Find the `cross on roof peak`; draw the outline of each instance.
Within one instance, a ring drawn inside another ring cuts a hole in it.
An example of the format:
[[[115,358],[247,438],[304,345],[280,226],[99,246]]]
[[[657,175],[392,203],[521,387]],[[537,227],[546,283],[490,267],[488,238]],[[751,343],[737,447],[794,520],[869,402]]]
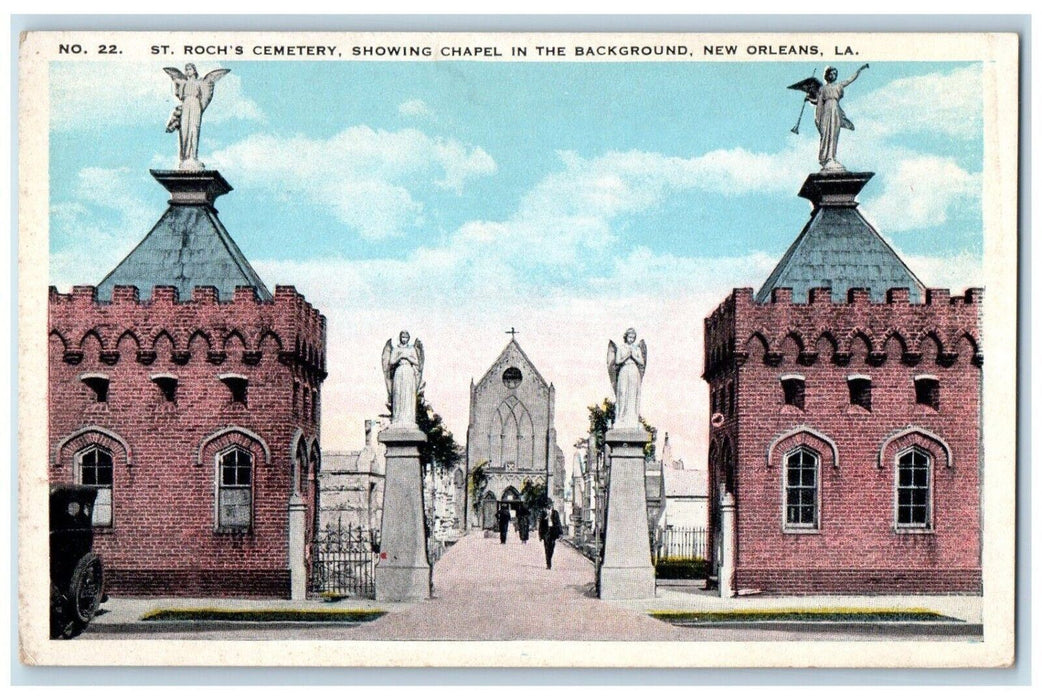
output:
[[[508,331],[505,331],[505,333],[510,334],[513,341],[515,338],[516,334],[520,333],[512,326]]]

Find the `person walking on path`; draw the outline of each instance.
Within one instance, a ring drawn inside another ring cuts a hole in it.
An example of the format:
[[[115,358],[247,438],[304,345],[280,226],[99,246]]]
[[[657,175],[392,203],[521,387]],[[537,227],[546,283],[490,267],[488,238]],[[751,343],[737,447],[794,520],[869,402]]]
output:
[[[540,539],[543,541],[547,570],[552,569],[552,560],[556,542],[562,533],[560,519],[558,514],[551,504],[540,519],[539,526]]]
[[[510,521],[510,513],[507,505],[503,504],[498,512],[496,516],[500,537],[501,544],[505,544]]]
[[[530,513],[527,507],[523,504],[521,504],[516,515],[519,538],[523,544],[527,544],[529,536],[530,524]]]

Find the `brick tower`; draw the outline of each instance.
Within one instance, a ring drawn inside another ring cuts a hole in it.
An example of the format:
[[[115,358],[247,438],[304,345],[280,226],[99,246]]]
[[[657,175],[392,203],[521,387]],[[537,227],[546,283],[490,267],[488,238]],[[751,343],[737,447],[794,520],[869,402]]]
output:
[[[117,595],[303,596],[306,578],[306,545],[315,515],[315,475],[319,463],[320,387],[325,375],[325,318],[290,286],[277,286],[272,296],[219,221],[213,201],[232,189],[217,171],[151,171],[171,195],[169,207],[147,236],[98,286],[77,286],[67,295],[51,287],[49,305],[49,414],[51,483],[84,483],[98,487],[94,545],[106,564],[106,590]]]
[[[705,319],[705,379],[710,387],[710,524],[722,592],[750,589],[773,593],[977,593],[981,590],[980,507],[981,289],[951,297],[946,289],[926,289],[858,210],[856,196],[874,174],[842,172],[809,175],[799,195],[813,204],[810,220],[755,297],[751,288],[737,289]]]

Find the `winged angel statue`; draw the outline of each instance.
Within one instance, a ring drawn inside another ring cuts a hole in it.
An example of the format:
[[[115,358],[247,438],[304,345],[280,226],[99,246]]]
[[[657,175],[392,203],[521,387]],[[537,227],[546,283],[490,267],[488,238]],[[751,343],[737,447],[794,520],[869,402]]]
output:
[[[647,349],[643,338],[637,343],[637,333],[632,327],[625,331],[622,347],[617,347],[614,341],[609,341],[607,356],[607,367],[609,376],[616,398],[616,411],[614,427],[623,429],[640,427],[640,404],[641,386],[646,367]]]
[[[846,116],[839,104],[844,95],[844,89],[856,80],[863,70],[869,68],[868,64],[864,64],[848,79],[837,82],[838,70],[830,65],[825,68],[825,84],[812,76],[787,88],[806,93],[804,105],[808,102],[815,105],[815,123],[819,132],[819,163],[824,171],[844,171],[844,167],[837,159],[838,141],[841,127],[854,131],[854,125]],[[799,119],[792,131],[798,133]]]
[[[398,346],[394,345],[392,339],[387,340],[382,353],[382,366],[391,407],[392,425],[416,427],[416,412],[417,396],[424,386],[422,378],[424,363],[424,351],[422,343],[418,338],[410,345],[410,334],[404,330],[400,333]]]
[[[181,102],[174,109],[166,126],[166,133],[179,130],[179,170],[201,170],[204,166],[198,159],[199,139],[202,115],[212,99],[216,82],[230,71],[230,69],[214,69],[200,79],[194,64],[189,63],[185,67],[185,74],[173,66],[162,69],[172,78],[175,97]]]

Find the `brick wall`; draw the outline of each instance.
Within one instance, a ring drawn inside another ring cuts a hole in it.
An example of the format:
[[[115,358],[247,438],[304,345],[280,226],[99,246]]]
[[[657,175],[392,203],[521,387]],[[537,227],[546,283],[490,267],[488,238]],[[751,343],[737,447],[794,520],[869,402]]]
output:
[[[218,303],[215,288],[196,288],[191,299],[180,301],[174,287],[156,287],[150,302],[140,302],[135,287],[116,287],[111,302],[98,303],[94,287],[74,287],[72,294],[49,293],[49,415],[51,484],[77,481],[77,454],[93,443],[113,454],[113,525],[96,531],[95,546],[106,564],[108,591],[121,595],[288,595],[288,505],[297,475],[300,493],[308,505],[308,528],[314,520],[314,467],[317,461],[320,418],[319,386],[325,375],[325,319],[291,287],[277,287],[272,302],[259,302],[252,288],[239,288],[231,302]],[[218,532],[215,507],[218,454],[236,444],[253,455],[252,525],[247,531]],[[247,379],[246,405],[234,402],[220,375],[238,375]],[[108,400],[99,403],[94,392],[82,379],[86,373],[108,378]],[[176,378],[176,401],[168,401],[155,379],[158,374]]]
[[[951,298],[947,290],[927,290],[925,304],[909,304],[907,290],[890,290],[885,303],[870,303],[866,290],[851,290],[846,303],[832,303],[828,290],[812,290],[808,304],[793,304],[789,290],[776,290],[771,303],[755,304],[750,289],[738,289],[706,319],[706,380],[719,405],[717,425],[710,425],[711,505],[717,510],[720,484],[728,479],[724,455],[731,451],[738,532],[736,586],[780,593],[976,592],[980,591],[980,394],[983,357],[980,348],[981,289]],[[915,444],[932,456],[932,516],[929,530],[912,532],[895,526],[895,464],[898,453]],[[805,532],[787,532],[784,523],[784,456],[802,444],[819,455],[819,526]],[[917,403],[913,378],[925,375],[938,379],[941,399],[937,409]],[[847,380],[852,374],[871,378],[871,410],[852,405]],[[786,375],[804,378],[804,409],[785,404],[780,378]],[[735,402],[723,399],[734,385]]]

